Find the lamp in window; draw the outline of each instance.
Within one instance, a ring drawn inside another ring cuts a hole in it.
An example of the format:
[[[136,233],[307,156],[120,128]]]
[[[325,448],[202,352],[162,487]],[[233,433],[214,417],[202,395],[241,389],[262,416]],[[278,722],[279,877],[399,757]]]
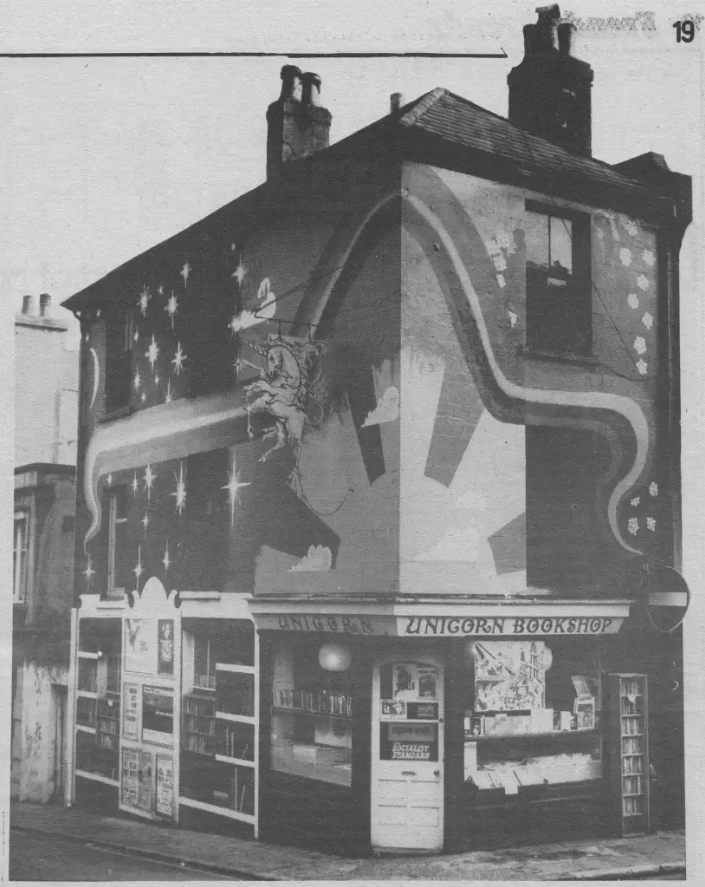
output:
[[[322,645],[319,651],[319,664],[325,671],[340,672],[347,670],[351,663],[351,653],[345,646],[335,643],[327,643]]]

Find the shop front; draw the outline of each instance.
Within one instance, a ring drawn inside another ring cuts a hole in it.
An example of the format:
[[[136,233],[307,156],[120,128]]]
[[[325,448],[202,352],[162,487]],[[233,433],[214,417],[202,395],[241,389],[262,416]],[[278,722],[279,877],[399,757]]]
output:
[[[72,722],[67,802],[104,812],[119,811],[145,819],[175,823],[229,833],[257,834],[257,639],[245,598],[237,595],[221,595],[216,592],[168,592],[154,577],[133,600],[102,600],[96,595],[82,595],[82,606],[74,612],[71,683]]]
[[[614,663],[625,661],[618,632],[629,615],[628,601],[560,601],[543,599],[471,602],[443,600],[419,603],[305,602],[278,598],[250,602],[261,644],[260,833],[265,840],[287,841],[345,854],[439,852],[617,832],[614,810],[615,785],[622,792],[621,755],[610,761],[609,731],[627,723],[624,718],[608,718],[606,690]],[[640,773],[647,759],[633,753],[630,765]],[[648,827],[648,817],[633,816],[634,830]]]

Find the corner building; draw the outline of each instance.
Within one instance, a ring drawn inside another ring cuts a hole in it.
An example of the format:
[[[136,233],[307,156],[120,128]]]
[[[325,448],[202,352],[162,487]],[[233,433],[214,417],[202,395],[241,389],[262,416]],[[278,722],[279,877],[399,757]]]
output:
[[[268,111],[268,182],[112,273],[67,302],[83,323],[83,347],[74,651],[74,762],[70,800],[232,833],[236,830],[340,853],[446,851],[682,825],[682,702],[670,691],[682,668],[680,633],[660,634],[648,616],[645,577],[679,564],[678,253],[690,216],[690,181],[650,153],[611,167],[590,157],[590,66],[572,57],[572,27],[551,7],[525,29],[526,58],[510,75],[510,119],[501,118],[440,88],[329,147],[330,113],[319,105],[320,79],[288,65],[282,71],[282,94]],[[649,799],[649,762],[660,779]]]

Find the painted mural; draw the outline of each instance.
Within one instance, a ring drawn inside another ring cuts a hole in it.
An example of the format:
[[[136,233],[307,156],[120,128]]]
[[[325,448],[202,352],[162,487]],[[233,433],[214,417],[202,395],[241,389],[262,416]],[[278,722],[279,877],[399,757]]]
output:
[[[109,301],[83,313],[83,416],[86,446],[82,459],[84,508],[78,518],[85,590],[106,589],[108,505],[113,489],[127,492],[120,562],[133,590],[153,574],[175,589],[217,588],[231,591],[331,593],[470,593],[482,595],[536,594],[527,581],[527,425],[586,430],[600,437],[609,453],[591,503],[611,547],[628,556],[668,548],[667,490],[655,458],[657,431],[652,408],[657,368],[655,235],[623,216],[592,212],[593,360],[587,365],[534,360],[526,348],[527,228],[524,200],[541,196],[444,171],[407,165],[401,195],[395,189],[327,219],[311,217],[259,220],[249,232],[223,225],[183,243],[166,258],[139,266],[120,284],[128,313],[132,374],[129,418],[103,416],[109,326],[125,320]]]

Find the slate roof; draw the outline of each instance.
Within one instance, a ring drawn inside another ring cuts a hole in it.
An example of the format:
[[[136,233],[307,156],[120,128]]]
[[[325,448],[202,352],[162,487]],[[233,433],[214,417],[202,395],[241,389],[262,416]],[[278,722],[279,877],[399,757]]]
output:
[[[605,188],[615,188],[622,191],[645,192],[644,185],[619,172],[608,164],[595,159],[574,153],[515,126],[505,119],[443,88],[437,88],[393,115],[403,127],[437,137],[446,142],[508,160],[528,170],[540,170],[545,174],[554,173],[561,176],[572,175]]]

